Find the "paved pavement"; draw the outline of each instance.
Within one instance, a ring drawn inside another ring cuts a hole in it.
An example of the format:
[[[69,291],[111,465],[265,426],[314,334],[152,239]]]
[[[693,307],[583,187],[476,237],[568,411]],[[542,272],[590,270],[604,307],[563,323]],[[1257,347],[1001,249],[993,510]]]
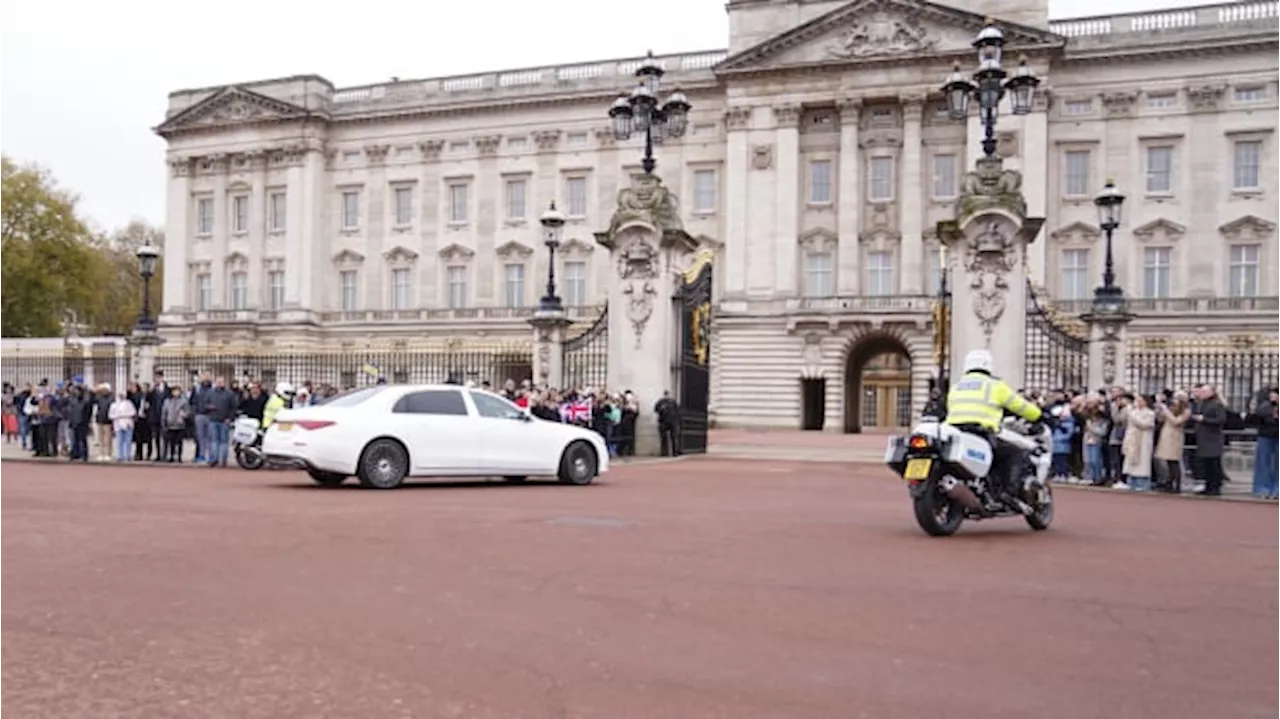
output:
[[[596,486],[423,484],[392,492],[320,489],[298,474],[25,462],[5,464],[3,482],[3,709],[7,719],[389,717],[682,719],[972,717],[1177,719],[1276,716],[1277,557],[1275,508],[1251,503],[1145,501],[1137,497],[1063,491],[1054,528],[1035,534],[1017,520],[972,525],[944,541],[927,538],[915,528],[901,483],[876,466],[703,459],[621,468]]]

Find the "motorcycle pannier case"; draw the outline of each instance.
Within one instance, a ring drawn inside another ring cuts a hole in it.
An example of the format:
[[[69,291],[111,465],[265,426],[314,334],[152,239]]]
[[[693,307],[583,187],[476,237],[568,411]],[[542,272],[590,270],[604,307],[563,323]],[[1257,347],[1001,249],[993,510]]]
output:
[[[240,417],[235,422],[232,432],[232,438],[236,443],[243,444],[252,444],[256,439],[259,426],[259,421],[250,417]]]

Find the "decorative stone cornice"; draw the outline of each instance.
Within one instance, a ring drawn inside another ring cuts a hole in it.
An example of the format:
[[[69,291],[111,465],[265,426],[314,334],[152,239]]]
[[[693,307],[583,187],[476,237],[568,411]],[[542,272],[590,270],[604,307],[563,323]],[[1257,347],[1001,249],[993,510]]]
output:
[[[1230,240],[1253,239],[1264,238],[1274,233],[1276,229],[1276,224],[1253,215],[1246,215],[1219,226],[1219,232],[1225,237]]]
[[[502,135],[487,135],[483,136],[477,136],[472,139],[479,155],[487,157],[496,155],[501,143]]]
[[[1217,110],[1226,91],[1226,85],[1204,85],[1188,87],[1186,91],[1189,109],[1196,113],[1213,112]]]
[[[782,104],[773,106],[772,110],[777,128],[794,128],[798,127],[801,111],[799,106],[792,104]]]
[[[445,144],[445,140],[433,139],[421,141],[416,145],[426,161],[438,161]]]
[[[1080,221],[1077,221],[1053,231],[1049,233],[1049,238],[1056,241],[1065,242],[1075,238],[1090,241],[1096,240],[1101,234],[1099,228]]]
[[[752,108],[745,106],[736,106],[728,108],[724,114],[724,118],[726,129],[731,131],[735,130],[748,129],[750,125],[752,116]]]
[[[1107,116],[1112,117],[1130,116],[1133,112],[1138,98],[1137,92],[1126,91],[1122,92],[1106,93],[1101,95],[1101,100]]]
[[[535,251],[528,246],[515,240],[511,240],[496,248],[495,253],[499,258],[508,259],[528,259]]]
[[[1186,226],[1162,217],[1143,224],[1133,229],[1132,234],[1140,240],[1147,241],[1160,234],[1167,240],[1176,240],[1185,234]]]
[[[536,130],[531,133],[539,152],[551,152],[556,150],[559,144],[561,135],[561,130]]]
[[[469,248],[457,243],[452,243],[439,251],[438,256],[445,261],[466,261],[471,259],[475,256],[475,252]]]
[[[371,144],[363,147],[363,151],[370,164],[376,165],[380,165],[384,163],[389,152],[390,148],[390,144]]]
[[[405,247],[398,245],[383,253],[383,258],[388,264],[405,266],[414,263],[418,258],[420,254],[415,251]]]
[[[193,166],[194,158],[186,156],[169,157],[168,162],[172,177],[190,177],[193,173]]]

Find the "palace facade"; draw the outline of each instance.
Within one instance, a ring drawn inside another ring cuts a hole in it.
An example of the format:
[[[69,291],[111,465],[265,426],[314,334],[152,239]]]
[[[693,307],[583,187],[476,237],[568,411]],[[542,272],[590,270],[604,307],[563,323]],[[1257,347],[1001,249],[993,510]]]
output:
[[[1277,331],[1277,2],[1264,0],[1126,15],[1050,20],[1045,0],[981,0],[952,6],[912,0],[731,0],[729,48],[661,57],[665,88],[682,90],[693,105],[686,135],[657,146],[658,174],[680,199],[686,231],[717,252],[711,412],[722,425],[846,428],[900,423],[919,402],[935,366],[932,316],[941,275],[935,223],[950,217],[963,175],[980,153],[981,124],[950,120],[938,89],[954,64],[976,67],[971,42],[989,15],[1006,33],[1006,67],[1022,56],[1043,82],[1032,114],[999,118],[998,152],[1021,173],[1030,213],[1047,219],[1027,261],[1037,298],[1056,309],[1055,321],[1073,333],[1102,272],[1104,246],[1091,198],[1110,177],[1127,196],[1124,223],[1115,236],[1116,270],[1138,316],[1128,333],[1148,354],[1210,344],[1273,348]],[[552,199],[568,218],[556,268],[560,296],[583,324],[597,317],[607,290],[608,253],[592,237],[608,224],[619,190],[641,172],[639,143],[615,141],[605,113],[613,99],[633,86],[640,58],[340,88],[314,75],[173,92],[158,132],[168,143],[169,177],[161,334],[171,342],[307,346],[462,337],[524,340],[548,270],[538,217]],[[1130,379],[1155,388],[1180,381],[1164,370]],[[1233,380],[1242,387],[1266,379],[1255,372]]]

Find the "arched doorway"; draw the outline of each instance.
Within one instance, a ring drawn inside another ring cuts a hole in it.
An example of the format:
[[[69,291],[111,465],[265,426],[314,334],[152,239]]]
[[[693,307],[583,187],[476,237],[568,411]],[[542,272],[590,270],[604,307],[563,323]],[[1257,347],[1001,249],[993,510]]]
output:
[[[905,343],[898,338],[887,334],[873,334],[859,339],[850,349],[846,357],[844,384],[844,433],[860,433],[865,429],[888,430],[909,426],[912,414],[911,381],[911,358]]]

